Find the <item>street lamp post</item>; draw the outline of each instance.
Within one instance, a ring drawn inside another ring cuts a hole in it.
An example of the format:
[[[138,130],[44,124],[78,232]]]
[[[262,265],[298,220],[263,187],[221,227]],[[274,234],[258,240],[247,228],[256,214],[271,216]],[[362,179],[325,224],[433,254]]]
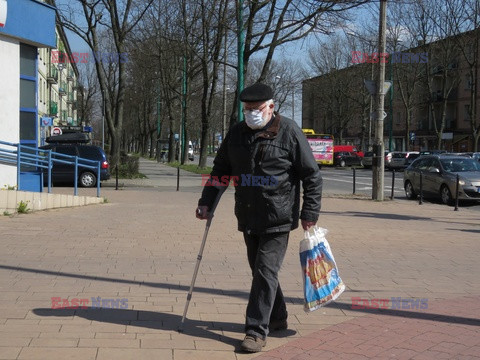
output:
[[[187,68],[187,60],[185,55],[183,58],[183,69],[182,92],[182,112],[181,135],[181,154],[180,161],[183,165],[183,160],[185,156],[186,152],[186,142],[185,133],[186,111],[186,105],[187,83],[187,78],[186,74]]]
[[[392,146],[393,128],[393,94],[394,90],[393,71],[393,62],[391,58],[390,60],[390,64],[389,69],[390,75],[391,87],[389,99],[389,114],[390,112],[389,121],[389,151],[393,151],[394,150]]]
[[[160,89],[160,85],[158,85],[157,106],[157,128],[156,149],[156,154],[157,162],[160,162],[161,158],[161,146],[160,142],[161,128],[161,104]]]
[[[293,84],[292,89],[292,121],[296,122],[295,121],[295,89]]]
[[[59,117],[59,124],[62,125],[63,125],[62,120],[62,111],[63,105],[62,107],[63,99],[61,93],[60,95],[60,91],[62,88],[62,74],[64,66],[63,63],[59,63],[58,65],[59,73],[59,82],[58,89],[59,109],[59,113],[58,111]]]
[[[227,70],[226,72],[227,52],[227,30],[225,27],[224,42],[224,54],[223,75],[223,111],[222,132],[222,143],[226,135],[226,127],[227,129],[226,122],[227,117],[226,106],[227,98],[226,93],[227,89],[226,82],[226,76]]]
[[[105,97],[103,91],[102,94],[102,148],[104,151],[105,147],[105,110]]]

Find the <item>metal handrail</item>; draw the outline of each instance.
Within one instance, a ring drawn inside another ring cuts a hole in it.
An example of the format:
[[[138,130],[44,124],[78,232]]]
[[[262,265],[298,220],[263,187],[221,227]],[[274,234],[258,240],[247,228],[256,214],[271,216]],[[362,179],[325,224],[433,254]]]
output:
[[[97,174],[97,197],[100,197],[100,183],[101,161],[97,161],[83,158],[76,156],[63,154],[46,149],[41,149],[37,147],[2,141],[0,141],[0,145],[9,146],[17,149],[7,149],[0,147],[0,163],[13,164],[17,166],[17,189],[20,189],[20,175],[21,165],[32,166],[37,168],[48,169],[48,193],[51,193],[51,172],[53,163],[59,163],[75,166],[74,181],[74,196],[78,195],[78,167],[86,168],[96,170]],[[23,150],[30,150],[30,152],[22,151]],[[39,155],[43,153],[46,155]]]

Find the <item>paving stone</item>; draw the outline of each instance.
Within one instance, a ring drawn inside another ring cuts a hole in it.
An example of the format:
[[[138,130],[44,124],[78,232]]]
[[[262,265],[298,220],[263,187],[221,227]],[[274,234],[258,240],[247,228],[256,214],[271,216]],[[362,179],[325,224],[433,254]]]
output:
[[[58,359],[81,360],[95,360],[97,356],[97,348],[70,348],[48,347],[40,348],[42,347],[29,347],[22,349],[18,358],[20,360],[45,360]]]
[[[24,217],[0,217],[0,245],[4,250],[0,256],[0,357],[26,359],[160,359],[170,360],[195,359],[276,360],[426,358],[476,359],[480,351],[480,287],[477,277],[480,272],[478,230],[478,212],[465,207],[455,213],[451,207],[428,203],[421,206],[401,199],[381,202],[325,196],[319,224],[329,230],[328,238],[347,289],[336,302],[309,314],[303,311],[302,286],[298,256],[298,243],[303,237],[302,229],[294,229],[279,277],[286,298],[289,315],[289,330],[271,334],[261,354],[245,354],[237,352],[241,340],[251,278],[242,237],[237,230],[233,210],[234,197],[232,189],[227,190],[220,203],[209,233],[200,269],[182,334],[178,331],[206,222],[196,220],[193,214],[201,189],[201,177],[193,174],[184,179],[188,189],[175,192],[175,170],[143,159],[140,166],[151,166],[163,174],[147,181],[157,187],[137,188],[127,186],[120,191],[105,187],[101,191],[109,200],[108,204],[33,213]],[[50,309],[53,296],[64,298],[128,298],[128,309]],[[428,309],[402,308],[380,310],[352,308],[352,296],[370,300],[377,298],[428,298]],[[53,217],[57,220],[55,229],[45,226]]]

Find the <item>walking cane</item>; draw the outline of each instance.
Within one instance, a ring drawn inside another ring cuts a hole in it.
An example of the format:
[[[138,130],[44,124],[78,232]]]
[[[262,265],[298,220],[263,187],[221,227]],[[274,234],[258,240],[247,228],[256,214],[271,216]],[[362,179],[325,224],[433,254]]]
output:
[[[218,192],[214,202],[210,210],[205,229],[199,253],[197,257],[197,261],[194,272],[189,291],[187,297],[187,302],[186,302],[181,323],[178,329],[178,332],[183,332],[183,327],[190,301],[192,297],[193,290],[199,268],[209,229],[212,219],[214,215],[214,212],[217,206],[224,191],[226,190],[227,186],[223,186],[218,188]]]

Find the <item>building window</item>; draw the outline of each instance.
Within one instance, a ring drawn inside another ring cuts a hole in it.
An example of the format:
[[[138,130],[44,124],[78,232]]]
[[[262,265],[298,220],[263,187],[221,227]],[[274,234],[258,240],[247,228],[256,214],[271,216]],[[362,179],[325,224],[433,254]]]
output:
[[[36,145],[37,139],[37,83],[38,79],[37,72],[37,60],[38,48],[24,44],[20,44],[20,125],[20,143],[34,145]]]
[[[32,112],[28,112],[22,111],[20,113],[20,139],[23,140],[36,140],[36,114]]]
[[[20,51],[20,73],[25,76],[36,77],[36,57],[37,53],[36,48],[25,44],[21,44]]]
[[[26,108],[35,109],[36,107],[36,83],[33,81],[24,79],[20,79],[20,107],[22,108]]]

